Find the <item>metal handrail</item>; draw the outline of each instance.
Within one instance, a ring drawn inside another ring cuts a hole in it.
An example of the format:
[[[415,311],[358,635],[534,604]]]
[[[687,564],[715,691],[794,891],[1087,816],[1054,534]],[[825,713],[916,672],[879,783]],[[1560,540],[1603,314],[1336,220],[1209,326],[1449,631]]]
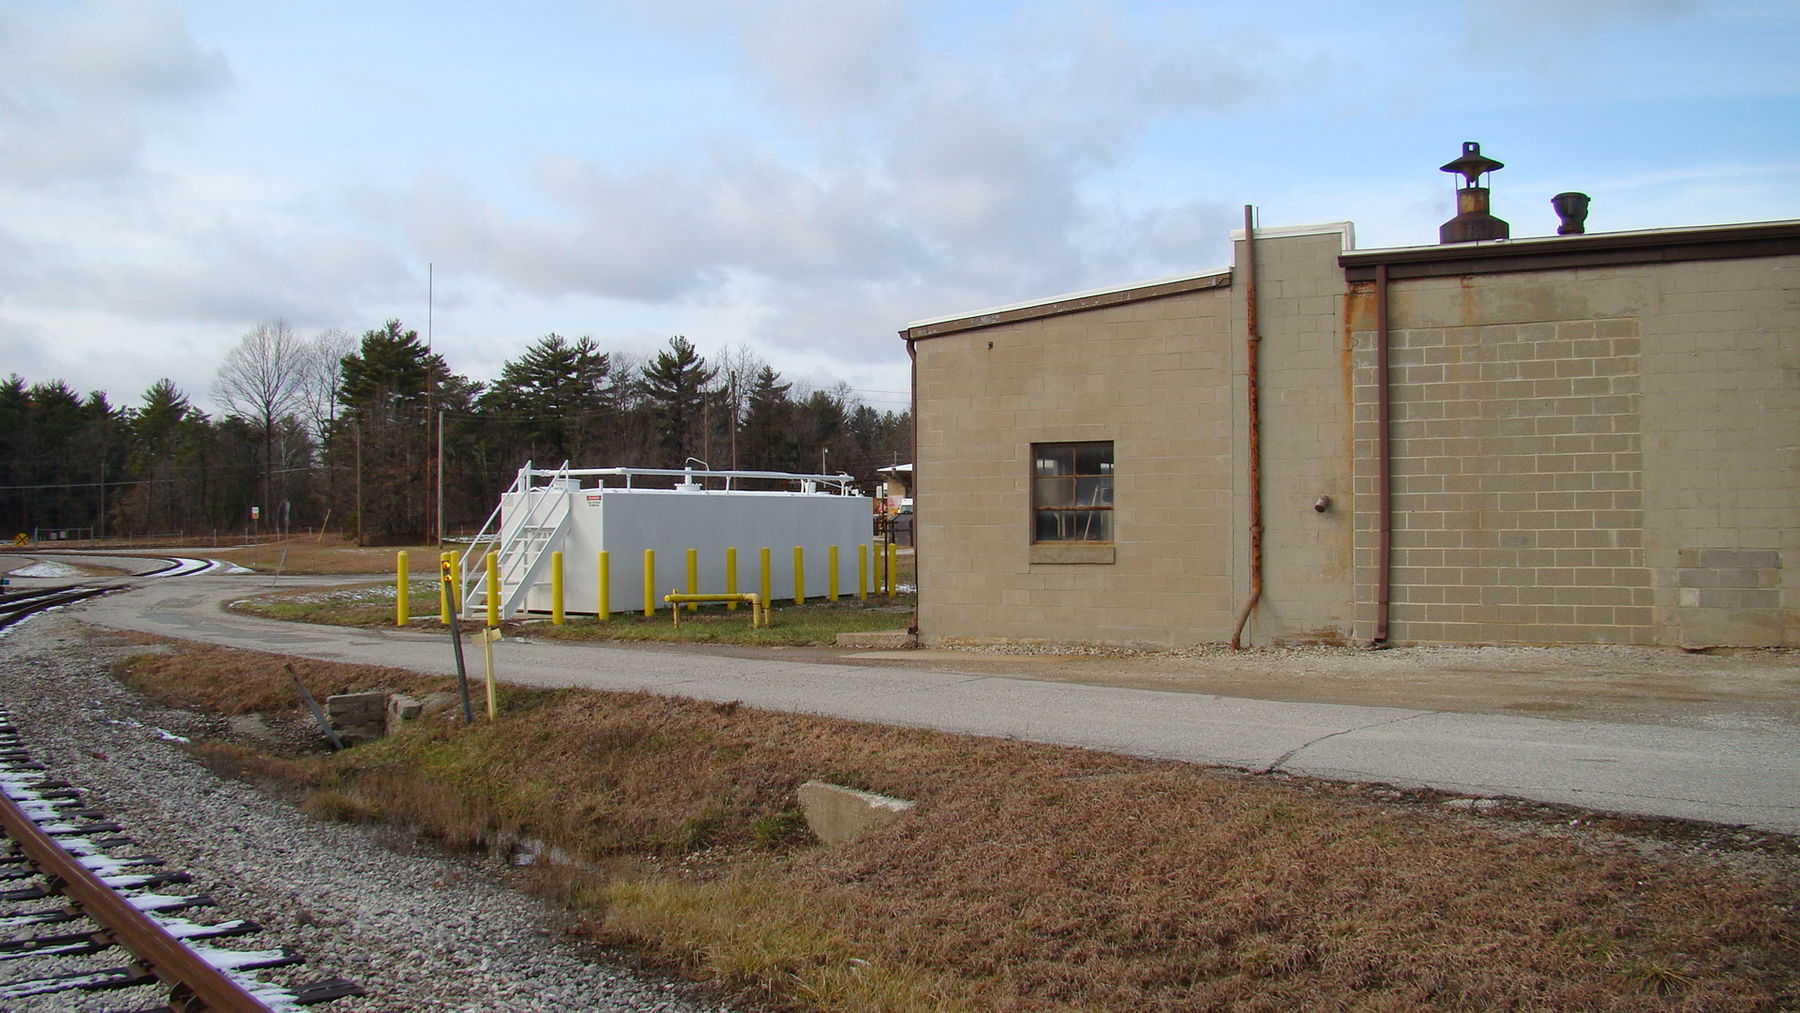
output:
[[[528,460],[519,472],[508,493],[525,494],[527,513],[513,528],[513,537],[505,538],[505,525],[501,518],[502,508],[497,506],[488,524],[501,524],[494,536],[498,542],[489,550],[496,553],[504,568],[499,575],[502,595],[509,596],[507,588],[519,583],[530,570],[535,557],[528,558],[525,553],[512,553],[509,559],[509,551],[526,532],[536,529],[560,507],[566,520],[568,505],[566,498],[530,496],[536,487],[531,479],[538,475],[548,476],[544,489],[572,476],[566,460],[555,472],[537,471]],[[485,595],[485,580],[477,580],[475,555],[472,551],[464,559],[460,569],[463,589],[462,598],[465,612],[474,608],[477,599]],[[477,535],[477,542],[487,533],[488,525],[484,525],[482,533]]]
[[[582,478],[593,477],[597,478],[622,477],[626,479],[626,489],[632,488],[631,479],[635,477],[678,477],[689,483],[708,480],[724,480],[724,491],[731,491],[733,481],[751,479],[765,481],[786,482],[799,485],[807,482],[832,485],[840,496],[851,494],[855,477],[847,473],[818,474],[761,471],[718,470],[689,468],[675,469],[663,469],[617,467],[592,469],[566,469],[564,473],[570,477]]]

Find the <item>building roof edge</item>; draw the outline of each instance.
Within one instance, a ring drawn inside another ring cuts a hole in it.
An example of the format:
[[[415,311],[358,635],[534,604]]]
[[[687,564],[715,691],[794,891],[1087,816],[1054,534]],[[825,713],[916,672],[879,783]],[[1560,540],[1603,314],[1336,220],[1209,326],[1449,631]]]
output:
[[[1014,322],[1047,317],[1214,288],[1229,287],[1232,273],[1230,268],[1219,268],[1202,272],[1133,283],[1111,288],[1097,289],[993,307],[971,313],[961,313],[911,322],[899,332],[908,341]]]

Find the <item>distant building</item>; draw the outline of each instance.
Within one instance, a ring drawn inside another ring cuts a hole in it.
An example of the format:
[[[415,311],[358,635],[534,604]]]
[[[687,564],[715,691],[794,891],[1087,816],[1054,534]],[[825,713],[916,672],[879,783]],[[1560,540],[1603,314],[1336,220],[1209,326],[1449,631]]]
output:
[[[1244,642],[1599,643],[1800,647],[1800,221],[1582,235],[1573,194],[1557,196],[1570,235],[1494,240],[1479,174],[1500,166],[1465,145],[1458,210],[1441,245],[1357,252],[1349,223],[1236,233],[1232,268],[918,322],[901,332],[916,357],[918,504],[919,629],[925,641],[1031,638],[1167,645],[1228,641],[1240,624]],[[1254,604],[1248,292],[1256,290],[1262,586]]]

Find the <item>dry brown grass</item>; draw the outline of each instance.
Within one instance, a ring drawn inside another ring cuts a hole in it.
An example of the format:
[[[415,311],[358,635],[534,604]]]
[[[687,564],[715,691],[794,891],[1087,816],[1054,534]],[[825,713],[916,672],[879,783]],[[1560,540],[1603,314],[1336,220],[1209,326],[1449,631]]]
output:
[[[213,714],[284,713],[305,707],[286,669],[290,666],[320,703],[329,695],[378,689],[391,692],[428,693],[449,685],[449,679],[424,676],[406,670],[354,665],[180,641],[175,653],[148,653],[134,656],[120,670],[121,680],[167,705]]]
[[[238,547],[223,548],[208,554],[260,571],[312,574],[391,574],[395,571],[398,551],[408,551],[411,570],[428,576],[435,572],[438,550],[435,545],[413,546],[360,546],[339,535],[327,533],[323,535],[298,535],[288,539]]]
[[[510,690],[499,724],[431,724],[330,758],[319,774],[318,810],[344,819],[394,819],[461,846],[535,836],[582,859],[586,872],[547,879],[590,912],[595,934],[794,1008],[829,1010],[1612,1010],[1778,1010],[1800,1004],[1800,863],[1790,845],[1721,855],[1705,834],[1688,843],[1579,825],[1482,820],[1392,792],[1265,780],[1165,762],[632,694]],[[848,846],[798,846],[773,830],[791,823],[794,787],[813,776],[920,801],[911,816]],[[240,709],[277,691],[244,692],[228,658],[209,649],[201,669],[223,685],[203,692],[183,676],[179,696]],[[136,665],[139,685],[195,669],[185,658],[147,658]],[[316,671],[319,691],[341,675]]]

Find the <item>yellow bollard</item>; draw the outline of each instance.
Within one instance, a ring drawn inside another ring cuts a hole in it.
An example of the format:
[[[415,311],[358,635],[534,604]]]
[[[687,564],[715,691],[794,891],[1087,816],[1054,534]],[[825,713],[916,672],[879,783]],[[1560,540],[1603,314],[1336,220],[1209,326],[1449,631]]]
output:
[[[828,582],[827,601],[834,603],[839,600],[839,579],[838,575],[839,561],[839,548],[835,545],[828,547]]]
[[[772,601],[771,594],[771,550],[767,546],[760,549],[760,592],[766,609]]]
[[[879,542],[874,545],[873,552],[873,574],[874,594],[882,595],[885,582],[885,564],[886,560],[884,546]]]
[[[439,583],[440,601],[440,621],[447,626],[451,621],[451,587],[452,581],[448,579],[440,579]],[[440,552],[440,573],[447,573],[450,565],[450,552]]]
[[[409,618],[409,559],[407,551],[398,551],[397,556],[396,615],[396,625],[402,627],[407,625]]]
[[[552,597],[552,624],[558,626],[565,624],[564,607],[563,564],[564,556],[562,551],[553,551],[551,557]]]
[[[686,552],[687,578],[687,593],[691,595],[698,594],[698,578],[697,549],[689,548]],[[690,613],[697,611],[697,603],[688,603],[687,608]]]
[[[896,544],[890,541],[887,547],[887,594],[890,598],[896,594],[897,584],[898,553]]]
[[[609,552],[603,550],[598,553],[597,621],[604,622],[611,619],[610,601],[610,559]]]
[[[803,605],[805,601],[804,576],[804,548],[797,545],[794,550],[794,582],[795,586],[794,601],[796,605]]]
[[[653,617],[655,610],[655,551],[647,548],[644,552],[643,581],[643,613],[645,617]]]
[[[727,547],[726,552],[726,589],[728,594],[737,594],[737,550],[733,547]],[[728,610],[735,611],[739,604],[734,601],[727,604]]]
[[[864,544],[858,544],[858,599],[866,601],[868,594],[868,546]]]
[[[500,626],[500,589],[497,554],[490,551],[485,558],[485,585],[487,608],[487,624],[491,629]]]
[[[462,578],[461,563],[461,554],[459,550],[451,550],[447,553],[451,568],[450,592],[451,600],[451,612],[453,616],[462,614],[463,609],[464,589],[460,582]]]

